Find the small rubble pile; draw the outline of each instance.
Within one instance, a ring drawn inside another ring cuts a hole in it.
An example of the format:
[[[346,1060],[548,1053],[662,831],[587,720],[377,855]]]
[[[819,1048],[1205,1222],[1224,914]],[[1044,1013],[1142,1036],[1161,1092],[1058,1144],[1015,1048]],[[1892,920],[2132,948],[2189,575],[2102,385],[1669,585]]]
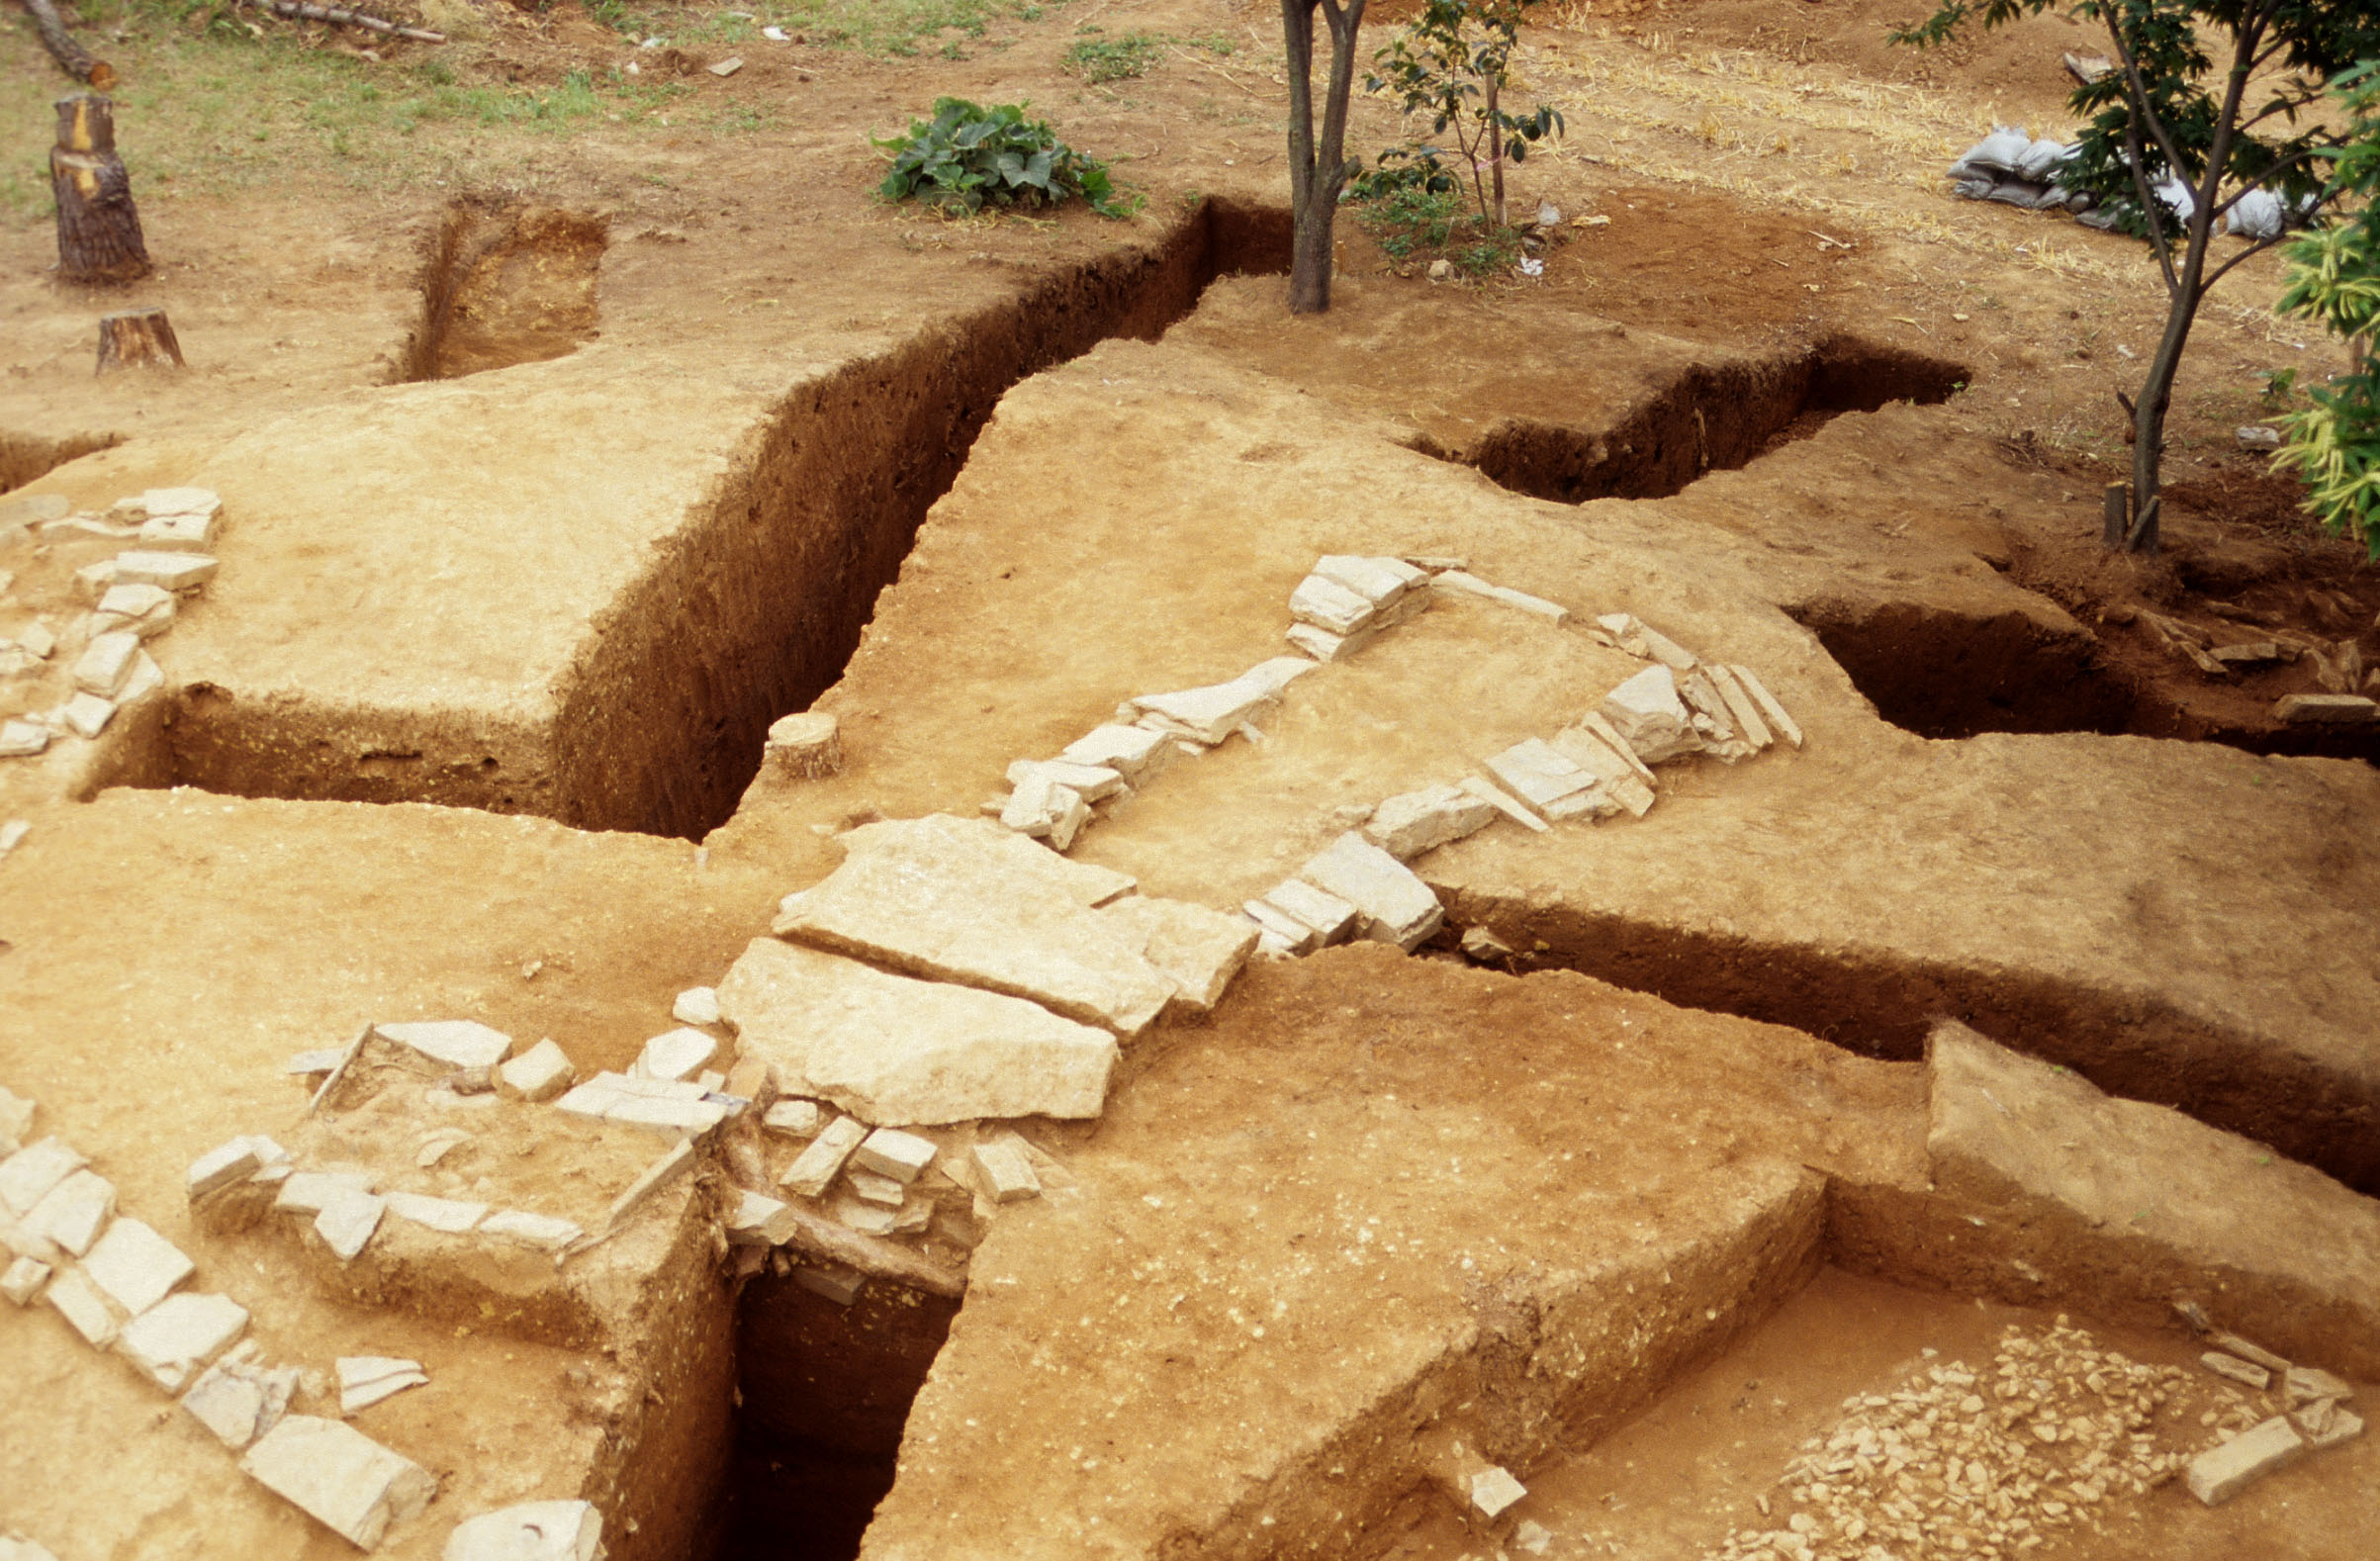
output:
[[[63,637],[38,619],[0,644],[0,677],[38,674],[63,649],[71,658],[71,695],[55,708],[0,723],[0,757],[38,757],[60,735],[96,740],[118,711],[161,687],[164,678],[145,645],[172,626],[180,597],[200,591],[218,570],[211,550],[217,541],[222,505],[215,492],[198,488],[153,489],[118,502],[105,516],[63,513],[64,501],[54,501],[57,515],[30,522],[46,535],[75,532],[131,541],[133,547],[76,573],[76,584],[94,609]]]
[[[2243,672],[2303,661],[2312,667],[2318,691],[2293,692],[2276,699],[2272,717],[2283,725],[2360,725],[2380,721],[2380,702],[2354,690],[2368,684],[2359,640],[2352,636],[2333,643],[2274,629],[2258,640],[2227,640],[2201,626],[2147,609],[2139,609],[2125,621],[2139,621],[2177,658],[2189,662],[2210,680],[2232,682]]]
[[[1773,1527],[1732,1531],[1711,1561],[1903,1561],[1913,1557],[1958,1554],[1983,1561],[2012,1561],[2054,1542],[2065,1531],[2096,1528],[2112,1501],[2139,1496],[2186,1471],[2191,1489],[2212,1504],[2240,1487],[2201,1489],[2204,1478],[2258,1451],[2251,1439],[2273,1436],[2249,1400],[2229,1384],[2130,1359],[2061,1318],[2047,1331],[2008,1327],[1989,1367],[1979,1372],[1959,1361],[1929,1365],[1894,1391],[1854,1396],[1831,1431],[1805,1442],[1777,1488],[1757,1500]],[[2194,1454],[2181,1445],[2210,1429],[2227,1438]],[[2339,1440],[2336,1401],[2329,1397],[2326,1423]]]
[[[2204,1313],[2193,1304],[2183,1302],[2177,1308],[2214,1347],[2201,1356],[2201,1364],[2214,1375],[2263,1395],[2260,1408],[2273,1412],[2250,1425],[2226,1424],[2226,1438],[2192,1459],[2187,1472],[2187,1488],[2207,1506],[2220,1505],[2260,1478],[2298,1461],[2309,1453],[2340,1445],[2362,1433],[2363,1420],[2343,1407],[2353,1390],[2343,1379],[2318,1368],[2302,1367],[2239,1335],[2212,1330]],[[2242,1410],[2233,1417],[2252,1419],[2252,1412]]]

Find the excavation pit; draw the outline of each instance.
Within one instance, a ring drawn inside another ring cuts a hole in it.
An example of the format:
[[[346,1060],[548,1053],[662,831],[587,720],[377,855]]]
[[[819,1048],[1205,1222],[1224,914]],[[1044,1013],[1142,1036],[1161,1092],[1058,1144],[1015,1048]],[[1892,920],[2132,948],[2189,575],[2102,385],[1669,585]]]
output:
[[[599,216],[484,198],[455,201],[440,220],[428,248],[420,280],[421,316],[405,347],[402,381],[447,380],[564,356],[597,333],[598,272],[607,241],[607,222]]]

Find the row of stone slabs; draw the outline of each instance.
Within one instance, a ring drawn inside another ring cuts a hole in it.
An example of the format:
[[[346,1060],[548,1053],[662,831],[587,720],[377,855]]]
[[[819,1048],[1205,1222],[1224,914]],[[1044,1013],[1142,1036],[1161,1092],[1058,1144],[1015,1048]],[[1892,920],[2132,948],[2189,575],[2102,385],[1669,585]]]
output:
[[[45,537],[89,534],[131,543],[125,552],[77,572],[76,585],[93,609],[62,638],[40,619],[0,642],[0,678],[38,675],[62,648],[71,658],[71,690],[63,701],[49,710],[0,723],[0,758],[40,756],[59,737],[97,739],[120,709],[161,687],[164,677],[145,646],[172,626],[181,597],[199,592],[218,572],[212,550],[219,536],[222,506],[218,494],[199,487],[149,489],[118,501],[105,515],[67,513],[63,498],[36,496],[0,521],[0,540],[38,528]]]
[[[37,1105],[0,1088],[0,1243],[12,1258],[0,1276],[0,1294],[22,1310],[45,1300],[88,1345],[117,1353],[240,1456],[240,1467],[260,1483],[364,1550],[378,1545],[391,1523],[419,1514],[436,1491],[433,1475],[341,1420],[287,1413],[304,1375],[296,1365],[266,1366],[253,1340],[243,1340],[250,1313],[228,1295],[188,1291],[196,1263],[146,1222],[117,1212],[115,1186],[92,1170],[88,1158],[52,1134],[27,1145]],[[451,1561],[592,1561],[599,1545],[600,1516],[584,1501],[532,1503],[479,1515],[456,1527],[444,1552]],[[287,1156],[267,1140],[242,1139],[201,1159],[190,1173],[194,1199],[259,1173],[296,1181]],[[344,1416],[426,1379],[414,1362],[383,1357],[347,1357],[336,1362]],[[30,1539],[9,1538],[16,1554],[31,1561],[52,1554]]]

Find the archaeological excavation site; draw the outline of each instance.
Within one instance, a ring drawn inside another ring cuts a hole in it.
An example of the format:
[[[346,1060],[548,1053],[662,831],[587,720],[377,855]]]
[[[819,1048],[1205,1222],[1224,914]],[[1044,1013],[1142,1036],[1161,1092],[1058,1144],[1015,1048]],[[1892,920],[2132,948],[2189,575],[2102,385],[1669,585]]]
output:
[[[2110,36],[2062,4],[1926,50],[1888,42],[1920,0],[1378,0],[1357,35],[1345,152],[1367,168],[1319,247],[1301,235],[1292,0],[400,0],[377,7],[36,0],[0,27],[0,1561],[2373,1561],[2380,1548],[2380,570],[2269,456],[2313,392],[2363,360],[2284,301],[2290,249],[2221,229],[2143,502],[2135,408],[2169,317],[2154,246],[2021,168],[2077,141]],[[1498,101],[1560,121],[1503,161],[1442,141],[1447,194],[1378,57],[1447,17],[1513,30]],[[1025,106],[960,134],[1063,138],[1003,165],[1027,199],[935,205],[884,184],[903,146],[975,104]],[[1110,182],[1031,200],[1084,158]]]

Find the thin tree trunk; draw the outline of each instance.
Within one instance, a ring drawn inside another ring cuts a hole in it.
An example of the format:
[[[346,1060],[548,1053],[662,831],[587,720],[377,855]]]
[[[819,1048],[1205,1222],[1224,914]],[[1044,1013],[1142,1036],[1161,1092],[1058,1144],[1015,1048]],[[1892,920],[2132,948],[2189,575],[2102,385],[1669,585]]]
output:
[[[1327,311],[1333,258],[1332,233],[1338,200],[1349,172],[1344,153],[1344,133],[1355,63],[1355,46],[1366,0],[1352,0],[1342,8],[1332,0],[1281,0],[1291,100],[1288,133],[1293,214],[1293,254],[1288,305],[1294,315]],[[1333,46],[1319,138],[1312,113],[1313,16],[1318,7],[1323,13]]]
[[[1490,157],[1494,196],[1493,221],[1497,228],[1507,227],[1507,202],[1502,154],[1504,149],[1500,121],[1498,117],[1500,90],[1495,74],[1489,74],[1486,81],[1486,103],[1489,116]]]
[[[119,283],[138,279],[151,269],[124,162],[115,149],[111,101],[103,96],[80,94],[56,100],[58,127],[50,156],[59,257],[57,273],[61,280],[79,283]]]
[[[108,62],[96,58],[73,38],[50,0],[21,0],[45,46],[63,71],[74,80],[103,93],[115,84],[116,72]]]

